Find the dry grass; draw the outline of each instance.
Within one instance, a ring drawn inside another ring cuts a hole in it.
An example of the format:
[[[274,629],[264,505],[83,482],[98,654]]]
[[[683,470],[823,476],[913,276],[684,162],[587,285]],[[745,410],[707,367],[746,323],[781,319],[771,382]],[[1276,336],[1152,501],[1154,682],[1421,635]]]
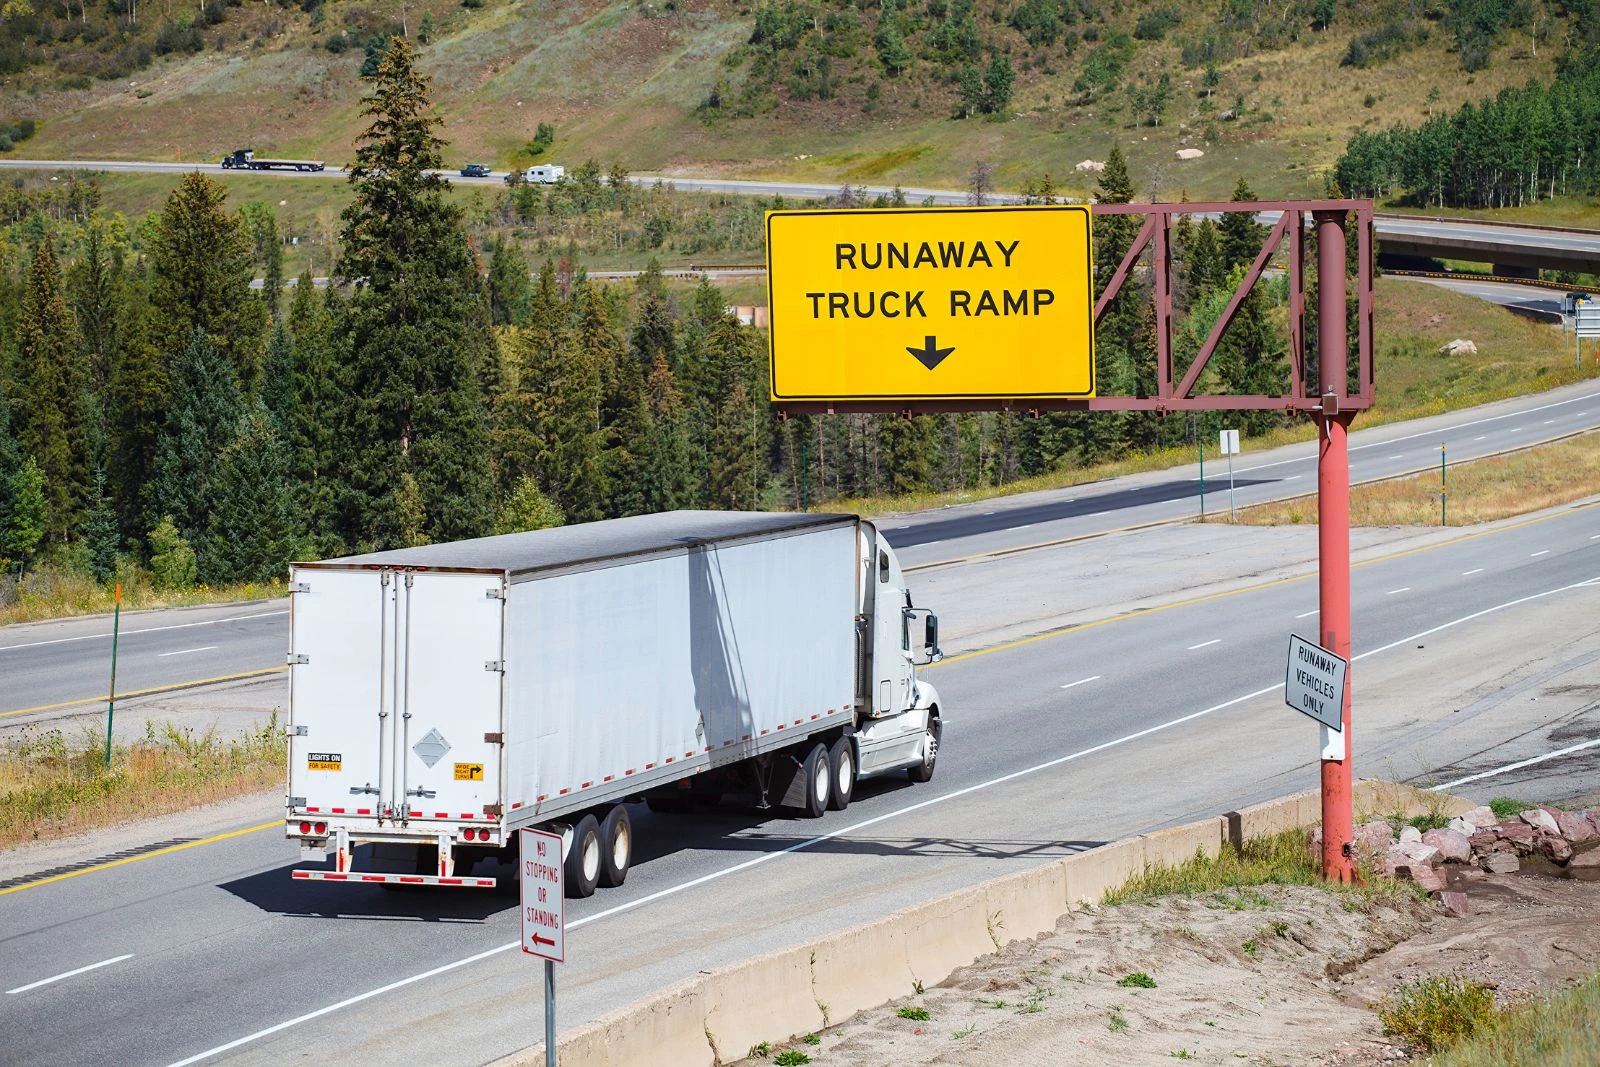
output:
[[[1571,1067],[1600,1063],[1600,973],[1571,989],[1530,1004],[1521,1005],[1496,1013],[1491,1022],[1430,1059],[1436,1067]]]
[[[268,722],[231,740],[220,739],[214,727],[200,734],[168,724],[147,724],[145,737],[131,745],[114,745],[110,772],[105,771],[104,736],[87,727],[75,740],[56,729],[41,731],[27,728],[0,746],[0,850],[43,837],[54,837],[165,814],[257,791],[282,781],[287,742],[275,711]]]
[[[1447,476],[1447,519],[1451,526],[1487,522],[1567,503],[1600,493],[1600,433],[1593,433],[1522,452],[1451,466]],[[1411,478],[1358,487],[1351,492],[1351,524],[1360,526],[1440,525],[1439,473],[1434,471]],[[1308,524],[1318,521],[1315,499],[1300,499],[1239,510],[1238,522],[1250,525]]]
[[[114,605],[114,583],[101,584],[82,574],[45,565],[19,579],[0,575],[0,625],[4,625],[77,616],[112,613]],[[283,581],[237,583],[220,586],[199,585],[181,590],[157,590],[141,567],[123,571],[123,611],[146,610],[273,599],[286,595]]]

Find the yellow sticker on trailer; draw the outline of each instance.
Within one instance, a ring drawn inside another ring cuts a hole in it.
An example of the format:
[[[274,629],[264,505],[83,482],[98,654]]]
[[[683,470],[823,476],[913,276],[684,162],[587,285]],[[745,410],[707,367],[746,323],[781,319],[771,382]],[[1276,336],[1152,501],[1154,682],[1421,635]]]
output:
[[[454,768],[454,779],[460,781],[482,781],[484,774],[484,765],[480,763],[455,763]]]
[[[342,753],[335,753],[313,752],[308,754],[307,766],[309,770],[338,771],[342,770]]]

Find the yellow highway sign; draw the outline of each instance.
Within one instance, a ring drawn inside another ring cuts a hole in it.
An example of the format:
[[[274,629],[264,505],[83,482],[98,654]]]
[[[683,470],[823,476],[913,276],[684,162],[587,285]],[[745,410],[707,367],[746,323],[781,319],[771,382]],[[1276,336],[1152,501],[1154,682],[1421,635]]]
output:
[[[767,213],[770,359],[773,401],[1084,398],[1095,395],[1091,222],[1087,205],[970,208],[778,211]]]

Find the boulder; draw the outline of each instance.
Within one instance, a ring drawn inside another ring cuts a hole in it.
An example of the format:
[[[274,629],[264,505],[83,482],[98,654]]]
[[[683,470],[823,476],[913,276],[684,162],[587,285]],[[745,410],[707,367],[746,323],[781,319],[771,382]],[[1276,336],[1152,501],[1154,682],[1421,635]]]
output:
[[[1456,891],[1443,890],[1432,894],[1446,910],[1458,917],[1466,917],[1469,913],[1469,901],[1466,893]]]
[[[1393,830],[1386,821],[1378,820],[1358,826],[1354,832],[1354,844],[1357,849],[1370,855],[1379,855],[1386,851],[1394,840]]]
[[[1106,164],[1103,162],[1086,159],[1076,164],[1074,169],[1079,172],[1103,172]]]
[[[1402,843],[1418,842],[1422,841],[1423,837],[1422,832],[1414,826],[1408,826],[1401,827],[1398,836],[1398,841]]]
[[[1454,829],[1445,828],[1429,830],[1422,835],[1422,842],[1440,850],[1444,862],[1470,862],[1472,847],[1468,837]]]
[[[1459,817],[1463,821],[1468,823],[1477,828],[1491,827],[1497,824],[1501,821],[1488,806],[1480,806],[1470,810]]]
[[[1190,148],[1176,150],[1176,157],[1180,160],[1191,160],[1201,158],[1205,154],[1203,150]]]
[[[1498,850],[1503,851],[1512,848],[1510,844],[1504,842],[1500,834],[1494,828],[1477,832],[1469,836],[1469,843],[1473,852],[1480,854]]]
[[[1500,851],[1496,851],[1483,856],[1479,865],[1487,872],[1493,874],[1503,874],[1516,873],[1520,867],[1520,862],[1514,854]]]
[[[1395,875],[1398,880],[1414,882],[1429,892],[1442,892],[1444,888],[1443,879],[1439,873],[1426,863],[1415,863],[1408,865],[1398,865],[1395,870]]]
[[[1572,848],[1564,839],[1558,836],[1543,835],[1537,838],[1534,849],[1540,854],[1559,864],[1566,861],[1572,856]]]
[[[1404,861],[1413,864],[1422,864],[1432,867],[1438,867],[1443,861],[1443,854],[1440,848],[1419,841],[1398,843],[1390,849],[1390,855],[1398,855],[1404,857]]]
[[[1439,354],[1449,356],[1475,355],[1478,351],[1476,345],[1470,340],[1457,338],[1447,343],[1438,349]]]
[[[1572,856],[1567,865],[1569,870],[1589,870],[1600,869],[1600,848],[1591,848]]]
[[[1536,830],[1541,830],[1548,834],[1555,835],[1559,834],[1559,828],[1553,816],[1547,810],[1537,808],[1521,812],[1518,817],[1526,824]]]
[[[1571,844],[1581,844],[1599,836],[1594,827],[1586,818],[1566,812],[1559,812],[1555,817],[1561,836]]]
[[[1460,817],[1457,817],[1450,820],[1446,827],[1469,837],[1478,830],[1477,826]]]
[[[1512,844],[1519,854],[1527,854],[1532,851],[1536,831],[1530,826],[1522,823],[1507,823],[1498,827],[1497,832],[1502,841]]]

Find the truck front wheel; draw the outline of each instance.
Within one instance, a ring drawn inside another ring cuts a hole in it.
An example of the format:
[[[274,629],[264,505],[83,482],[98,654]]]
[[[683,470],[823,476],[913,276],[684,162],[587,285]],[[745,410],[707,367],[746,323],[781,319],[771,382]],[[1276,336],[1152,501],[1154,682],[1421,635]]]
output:
[[[593,814],[584,814],[573,827],[570,846],[565,861],[566,895],[570,898],[587,898],[594,893],[601,873],[603,853],[599,823]]]
[[[631,862],[631,821],[626,806],[618,804],[610,809],[601,824],[600,839],[602,844],[601,859],[600,884],[608,888],[620,887],[624,882]]]
[[[919,763],[909,768],[907,774],[913,783],[925,783],[931,781],[933,777],[942,730],[941,720],[930,711],[926,728],[922,759]]]

